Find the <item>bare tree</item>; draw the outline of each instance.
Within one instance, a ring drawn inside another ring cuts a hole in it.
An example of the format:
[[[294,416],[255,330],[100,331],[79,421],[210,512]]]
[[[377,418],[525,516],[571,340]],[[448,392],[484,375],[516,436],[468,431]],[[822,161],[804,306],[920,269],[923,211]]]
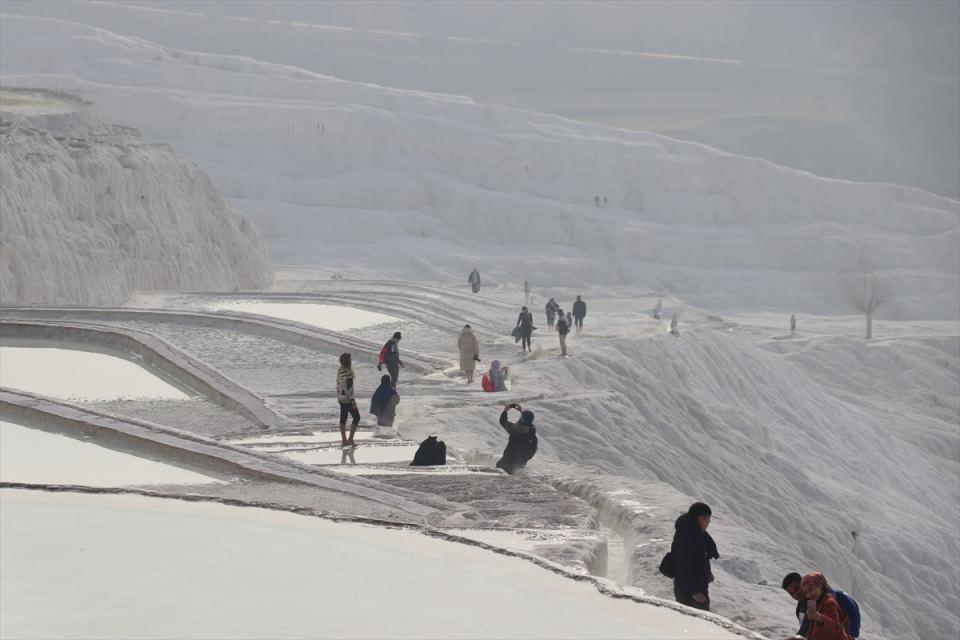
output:
[[[865,322],[866,326],[865,335],[866,340],[872,340],[872,324],[873,314],[877,308],[883,301],[879,294],[876,276],[870,272],[870,264],[864,253],[858,261],[862,275],[862,287],[853,286],[850,291],[851,297],[855,307],[865,315]]]

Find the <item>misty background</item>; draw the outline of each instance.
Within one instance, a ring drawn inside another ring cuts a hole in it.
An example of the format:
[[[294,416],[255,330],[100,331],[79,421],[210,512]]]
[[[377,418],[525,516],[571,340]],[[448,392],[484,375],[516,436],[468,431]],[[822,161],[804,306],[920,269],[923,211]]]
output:
[[[171,47],[253,57],[350,80],[394,87],[468,96],[480,102],[504,104],[627,129],[653,131],[835,178],[913,185],[955,198],[960,196],[960,2],[507,2],[343,2],[184,0],[121,2],[3,0],[5,13],[61,18],[134,35]]]

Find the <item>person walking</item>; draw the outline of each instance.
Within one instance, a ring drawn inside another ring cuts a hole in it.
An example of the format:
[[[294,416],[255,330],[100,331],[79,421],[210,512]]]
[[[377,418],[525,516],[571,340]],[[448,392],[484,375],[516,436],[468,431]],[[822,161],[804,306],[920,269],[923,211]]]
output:
[[[520,404],[516,403],[506,404],[501,414],[499,420],[501,427],[509,434],[509,440],[501,458],[495,465],[510,474],[523,469],[529,461],[536,454],[538,446],[538,440],[533,422],[535,417],[533,412],[529,410],[523,410]],[[508,421],[508,411],[514,409],[521,412],[520,420],[515,423]]]
[[[719,558],[716,544],[706,530],[710,523],[712,512],[709,506],[701,502],[696,502],[689,508],[687,513],[680,516],[675,523],[675,532],[670,551],[675,561],[674,594],[677,602],[691,607],[708,611],[710,606],[708,586],[714,579],[710,566],[710,558]]]
[[[809,622],[805,636],[806,640],[852,640],[846,629],[847,617],[839,605],[823,574],[819,572],[813,572],[805,575],[801,581],[801,586],[806,598],[806,618]]]
[[[797,326],[797,322],[795,314],[792,314],[790,318],[790,329],[791,335],[795,334],[796,332]]]
[[[587,313],[586,303],[582,299],[580,295],[577,295],[576,300],[573,305],[572,312],[577,334],[581,332],[583,325],[583,321]]]
[[[555,319],[557,311],[560,307],[553,297],[551,297],[545,306],[545,310],[548,328],[550,331],[554,331]]]
[[[354,446],[354,436],[360,421],[360,415],[355,398],[355,376],[352,367],[352,358],[350,353],[342,353],[339,359],[340,364],[336,380],[337,398],[340,409],[339,427],[343,446]],[[353,418],[348,438],[346,432],[346,422],[348,414]]]
[[[679,337],[678,320],[678,313],[673,313],[670,324],[670,333],[675,337]]]
[[[382,371],[382,367],[386,366],[391,378],[393,387],[396,388],[399,375],[399,368],[405,366],[400,358],[399,349],[399,342],[403,336],[398,330],[384,345],[381,350],[377,367],[378,371]]]
[[[520,331],[520,335],[522,343],[522,350],[525,352],[531,352],[531,336],[534,329],[533,322],[533,317],[526,306],[523,306],[518,318],[516,326]]]
[[[468,282],[470,285],[473,293],[476,294],[480,291],[481,284],[480,275],[477,269],[478,268],[474,268],[468,277]]]
[[[476,367],[476,363],[480,360],[479,355],[479,346],[477,338],[469,324],[463,327],[458,338],[459,361],[461,370],[465,372],[468,384],[473,383]]]
[[[532,302],[530,292],[530,286],[528,281],[524,281],[524,303],[529,306]]]
[[[561,356],[567,356],[566,339],[570,330],[568,322],[568,316],[565,316],[562,310],[558,310],[557,329],[561,350]]]
[[[389,375],[383,375],[381,378],[381,383],[374,393],[371,399],[370,413],[377,417],[377,426],[392,427],[395,419],[396,411],[396,407],[399,402],[399,395],[393,386]]]

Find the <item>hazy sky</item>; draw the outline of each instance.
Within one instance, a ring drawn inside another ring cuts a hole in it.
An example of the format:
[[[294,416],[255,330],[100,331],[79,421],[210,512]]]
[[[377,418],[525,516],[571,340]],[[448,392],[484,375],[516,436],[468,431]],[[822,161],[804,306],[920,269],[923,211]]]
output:
[[[184,0],[117,2],[3,0],[4,11],[57,17],[95,25],[178,48],[242,55],[297,66],[346,79],[404,88],[468,95],[480,101],[512,105],[620,127],[655,131],[834,177],[915,185],[957,197],[960,185],[960,1],[828,1],[544,2],[458,2],[430,1],[351,2]],[[308,28],[306,24],[344,26],[345,30]]]

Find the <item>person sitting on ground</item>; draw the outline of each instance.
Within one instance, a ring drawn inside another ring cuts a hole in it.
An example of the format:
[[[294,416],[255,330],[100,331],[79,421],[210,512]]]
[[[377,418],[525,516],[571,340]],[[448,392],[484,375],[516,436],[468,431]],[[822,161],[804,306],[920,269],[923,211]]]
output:
[[[809,623],[805,636],[806,640],[852,640],[846,629],[846,615],[839,605],[824,575],[820,572],[807,573],[802,579],[800,584],[807,602],[806,617]]]
[[[476,367],[476,363],[480,360],[479,355],[479,346],[477,338],[469,324],[464,326],[458,338],[458,345],[460,368],[465,372],[468,384],[473,382]]]
[[[507,367],[501,367],[499,360],[492,360],[489,372],[484,377],[484,391],[488,390],[487,384],[490,392],[503,392],[507,391],[505,382]]]
[[[339,427],[343,446],[354,446],[354,437],[361,418],[355,398],[354,384],[355,378],[352,366],[352,358],[350,353],[342,353],[339,360],[340,364],[337,374],[336,382],[337,398],[340,409]],[[346,434],[346,420],[348,414],[352,417],[349,439]]]
[[[520,404],[512,403],[506,405],[499,418],[500,425],[509,434],[509,440],[501,458],[495,465],[510,474],[523,469],[536,453],[538,446],[538,441],[534,424],[534,413],[529,410],[523,410]],[[520,420],[515,423],[508,421],[508,413],[510,409],[515,409],[521,412]]]
[[[392,385],[390,375],[383,375],[381,379],[381,383],[374,393],[371,399],[370,413],[377,417],[377,426],[392,427],[395,419],[396,411],[396,407],[399,402],[399,395]]]
[[[710,524],[712,512],[709,506],[701,502],[696,502],[689,508],[687,513],[680,516],[675,523],[675,534],[670,548],[676,564],[674,580],[674,594],[677,602],[692,607],[708,611],[710,606],[708,586],[714,579],[710,566],[710,558],[719,558],[716,544],[706,530]]]
[[[809,622],[806,618],[806,611],[807,605],[805,596],[801,584],[802,577],[799,573],[793,572],[786,575],[782,582],[782,588],[797,602],[795,612],[800,626],[796,635],[800,636],[804,636],[809,626]]]

